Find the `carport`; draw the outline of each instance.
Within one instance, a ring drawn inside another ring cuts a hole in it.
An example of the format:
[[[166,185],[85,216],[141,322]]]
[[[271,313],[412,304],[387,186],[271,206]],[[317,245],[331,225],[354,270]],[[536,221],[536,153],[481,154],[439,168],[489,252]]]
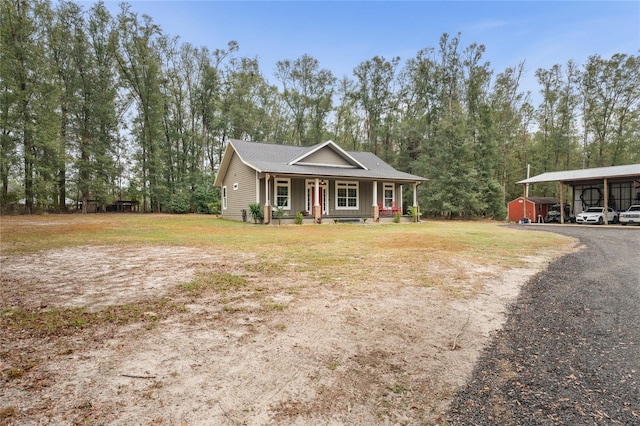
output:
[[[577,214],[576,203],[576,188],[581,188],[580,200],[582,209],[585,205],[604,207],[605,211],[609,208],[611,202],[615,204],[612,208],[619,210],[624,210],[634,203],[640,203],[640,164],[625,165],[544,173],[518,182],[516,183],[525,185],[525,197],[527,193],[528,185],[543,182],[558,182],[560,187],[560,203],[561,223],[564,223],[564,185],[571,186],[573,193],[574,214]],[[607,216],[605,214],[605,223],[608,223]],[[599,205],[602,200],[603,205]]]

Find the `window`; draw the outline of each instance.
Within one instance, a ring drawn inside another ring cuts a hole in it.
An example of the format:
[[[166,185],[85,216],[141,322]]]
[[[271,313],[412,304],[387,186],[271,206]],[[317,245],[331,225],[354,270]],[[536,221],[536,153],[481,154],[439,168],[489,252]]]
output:
[[[385,183],[384,186],[384,207],[388,208],[392,208],[393,207],[394,195],[394,184],[392,183]]]
[[[225,210],[227,209],[227,187],[225,186],[223,186],[222,191],[222,209]]]
[[[359,187],[357,182],[336,182],[336,209],[341,210],[357,210],[359,207],[358,198]]]
[[[290,179],[275,179],[275,197],[276,206],[282,208],[286,210],[290,210]]]

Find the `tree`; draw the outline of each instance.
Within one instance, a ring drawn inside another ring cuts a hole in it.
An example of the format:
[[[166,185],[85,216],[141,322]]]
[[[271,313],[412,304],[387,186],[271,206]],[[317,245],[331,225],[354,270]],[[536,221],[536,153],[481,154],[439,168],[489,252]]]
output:
[[[395,74],[401,58],[397,57],[388,62],[384,57],[377,56],[360,64],[354,70],[354,75],[357,79],[354,95],[357,105],[362,109],[364,116],[364,130],[366,143],[365,148],[377,155],[381,155],[384,161],[391,161],[394,148],[391,138],[391,125],[397,104],[396,94],[394,90]]]
[[[137,141],[139,150],[137,154],[140,181],[142,185],[143,211],[161,211],[163,203],[167,201],[168,193],[163,176],[166,163],[161,143],[163,132],[162,116],[164,105],[160,88],[162,76],[160,53],[158,47],[159,40],[162,35],[160,28],[145,14],[141,23],[136,14],[131,12],[129,5],[123,4],[118,19],[116,34],[118,43],[115,55],[123,83],[130,89],[137,106],[137,115],[134,120],[133,134]]]
[[[333,124],[332,139],[341,146],[354,150],[359,150],[362,140],[362,129],[359,125],[361,118],[357,113],[357,109],[355,99],[353,92],[354,82],[343,76],[338,85],[337,92],[339,101],[335,112],[335,120]]]
[[[325,69],[320,69],[318,60],[307,55],[303,55],[302,57],[292,62],[288,60],[278,61],[276,65],[277,69],[276,76],[283,86],[282,98],[289,108],[292,117],[291,142],[295,145],[309,146],[320,142],[326,137],[325,121],[332,107],[333,86],[336,80],[331,72]]]
[[[3,75],[2,140],[3,159],[0,170],[2,181],[3,203],[9,199],[8,185],[11,168],[20,160],[22,167],[22,172],[18,179],[22,181],[25,203],[25,211],[30,214],[36,210],[48,206],[49,200],[56,195],[55,182],[57,158],[59,154],[57,147],[56,108],[59,87],[54,80],[45,43],[46,35],[41,24],[46,21],[49,9],[48,3],[37,1],[9,0],[1,4],[2,26],[1,30]]]
[[[424,57],[412,66],[418,65],[421,72],[431,76],[433,83],[421,86],[420,90],[422,102],[428,102],[432,107],[429,116],[429,137],[423,141],[420,164],[415,167],[425,175],[434,177],[429,184],[429,191],[423,204],[428,206],[426,210],[433,214],[442,214],[448,217],[459,216],[474,216],[483,214],[483,207],[480,195],[484,188],[478,172],[475,153],[480,123],[480,105],[483,101],[483,87],[487,82],[488,76],[487,65],[479,65],[483,48],[471,44],[464,52],[465,58],[459,50],[459,35],[451,38],[446,33],[441,37],[438,51],[422,51],[431,52],[437,55],[433,60]]]
[[[573,61],[568,61],[565,73],[560,65],[555,65],[549,70],[540,69],[536,70],[536,77],[541,87],[541,93],[543,97],[542,103],[538,109],[537,119],[539,131],[537,136],[541,146],[536,147],[534,153],[538,154],[538,159],[535,163],[536,169],[542,172],[567,169],[577,165],[572,159],[579,157],[575,138],[577,132],[576,113],[577,115],[578,97],[576,91],[576,83],[578,76],[577,69]]]
[[[638,158],[637,152],[629,152],[629,146],[637,146],[637,138],[640,116],[639,106],[640,102],[640,58],[623,54],[615,54],[609,60],[603,59],[598,55],[591,56],[588,60],[582,76],[580,88],[584,103],[584,134],[583,147],[586,167],[615,165],[627,162],[630,157]]]
[[[86,17],[77,4],[64,2],[53,12],[48,27],[49,50],[55,65],[57,81],[61,88],[59,102],[59,123],[58,197],[54,204],[57,210],[65,205],[67,186],[66,176],[70,158],[74,158],[72,165],[73,181],[81,195],[83,210],[85,212],[90,198],[105,206],[114,195],[117,171],[114,154],[117,137],[116,107],[115,103],[116,95],[113,52],[111,45],[111,17],[102,3],[96,4]]]

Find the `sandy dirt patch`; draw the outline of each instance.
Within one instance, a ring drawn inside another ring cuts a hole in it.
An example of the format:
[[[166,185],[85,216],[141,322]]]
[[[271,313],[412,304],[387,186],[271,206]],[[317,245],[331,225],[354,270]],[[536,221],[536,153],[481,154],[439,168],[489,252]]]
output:
[[[4,316],[14,308],[31,309],[35,312],[84,306],[93,311],[164,298],[184,308],[156,320],[84,328],[59,336],[20,336],[18,332],[1,331],[0,369],[3,373],[0,394],[3,422],[13,424],[207,425],[322,424],[438,424],[454,392],[465,383],[482,348],[505,319],[506,310],[528,278],[548,265],[549,257],[528,257],[522,269],[490,270],[479,264],[465,264],[465,277],[441,275],[440,282],[425,286],[424,280],[383,276],[378,281],[353,285],[323,282],[322,277],[290,268],[267,270],[263,262],[246,253],[227,254],[184,247],[133,247],[92,246],[1,257]],[[245,279],[245,286],[218,291],[205,291],[195,297],[178,286],[191,281],[199,274],[227,274]],[[153,320],[158,312],[145,312]]]

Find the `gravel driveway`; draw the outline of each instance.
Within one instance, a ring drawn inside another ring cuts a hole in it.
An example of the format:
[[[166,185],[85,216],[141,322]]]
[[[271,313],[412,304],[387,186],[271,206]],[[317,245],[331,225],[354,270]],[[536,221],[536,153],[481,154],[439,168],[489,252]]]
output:
[[[585,247],[552,263],[547,270],[536,275],[524,286],[517,301],[511,309],[506,323],[483,353],[467,386],[454,397],[446,417],[451,425],[531,425],[640,424],[640,227],[588,226],[576,225],[532,226],[526,228],[556,232],[580,239]]]

